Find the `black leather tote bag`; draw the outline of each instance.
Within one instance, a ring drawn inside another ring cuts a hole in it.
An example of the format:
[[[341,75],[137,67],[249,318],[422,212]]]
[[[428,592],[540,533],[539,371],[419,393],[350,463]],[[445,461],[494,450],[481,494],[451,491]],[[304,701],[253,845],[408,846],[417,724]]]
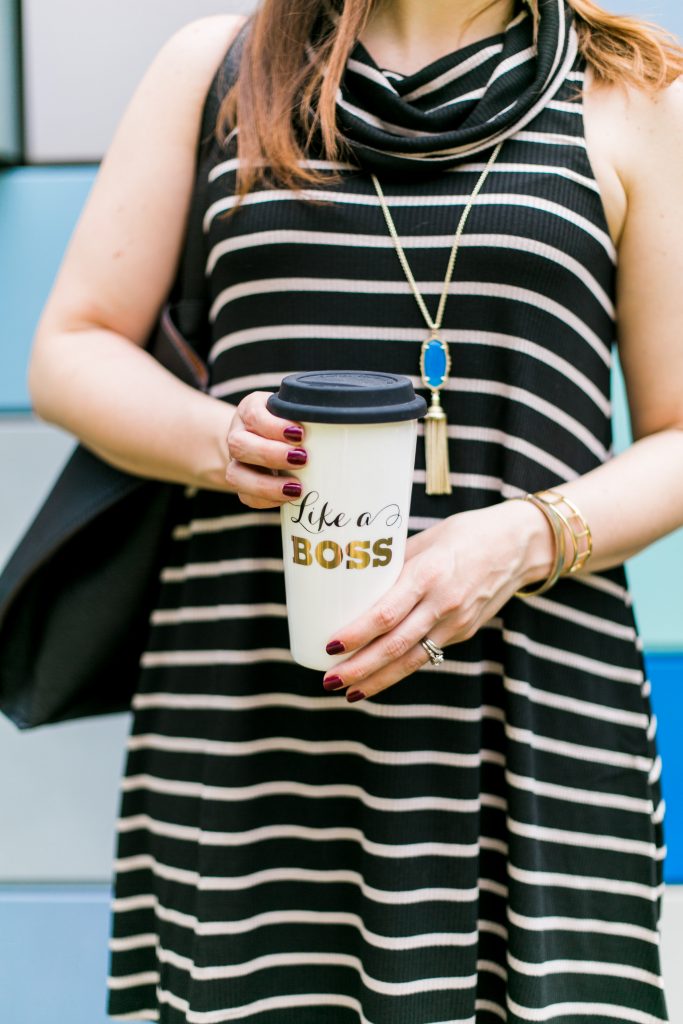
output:
[[[67,720],[127,710],[138,680],[140,655],[147,636],[150,609],[159,581],[159,561],[174,503],[184,486],[129,474],[104,461],[78,443],[28,529],[15,548],[0,577],[0,710],[21,730]],[[206,393],[209,376],[205,360],[209,345],[202,219],[205,211],[206,166],[220,100],[236,77],[248,21],[229,49],[213,81],[205,102],[197,158],[197,172],[183,252],[173,287],[145,347],[155,358],[184,382]]]

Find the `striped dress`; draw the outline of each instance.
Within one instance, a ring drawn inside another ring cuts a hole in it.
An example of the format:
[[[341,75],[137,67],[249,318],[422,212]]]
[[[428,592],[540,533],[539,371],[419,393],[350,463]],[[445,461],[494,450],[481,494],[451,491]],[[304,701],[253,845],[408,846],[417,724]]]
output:
[[[270,1024],[488,1024],[552,1021],[560,1024],[653,1023],[668,1020],[660,969],[659,929],[665,849],[656,724],[623,568],[562,580],[545,596],[511,600],[473,638],[447,648],[445,660],[358,704],[322,690],[322,674],[294,664],[289,648],[278,510],[250,510],[231,494],[179,488],[136,693],[117,826],[107,1010],[112,1019]],[[550,105],[506,143],[469,219],[450,290],[443,332],[453,356],[452,376],[442,396],[448,416],[452,495],[426,496],[422,427],[418,439],[409,532],[427,530],[445,517],[575,479],[611,457],[610,374],[614,324],[615,253],[585,143],[580,91],[585,68],[580,59]],[[205,222],[211,303],[211,392],[234,405],[253,390],[275,391],[284,374],[312,369],[369,369],[405,373],[423,395],[417,364],[425,325],[399,265],[370,177],[352,163],[315,165],[342,174],[312,202],[282,190],[256,189],[233,219],[220,218],[235,201],[235,138],[214,152]],[[435,310],[456,222],[488,154],[451,168],[382,182],[420,290]],[[421,102],[438,104],[445,71],[465,96],[472,83],[457,51],[412,76],[383,72],[407,97],[419,75]]]

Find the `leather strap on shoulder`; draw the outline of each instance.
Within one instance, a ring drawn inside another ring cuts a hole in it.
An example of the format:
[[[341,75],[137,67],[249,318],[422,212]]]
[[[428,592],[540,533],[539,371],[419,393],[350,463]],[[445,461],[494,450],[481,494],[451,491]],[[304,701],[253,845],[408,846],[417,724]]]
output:
[[[204,360],[207,356],[210,343],[210,333],[207,322],[208,306],[207,282],[205,272],[206,257],[205,236],[203,225],[208,185],[206,164],[216,143],[215,128],[221,101],[237,79],[242,51],[251,23],[249,17],[233,40],[213,79],[204,104],[196,163],[195,183],[187,225],[185,243],[181,257],[177,276],[171,291],[170,302],[174,307],[176,322],[183,336]]]

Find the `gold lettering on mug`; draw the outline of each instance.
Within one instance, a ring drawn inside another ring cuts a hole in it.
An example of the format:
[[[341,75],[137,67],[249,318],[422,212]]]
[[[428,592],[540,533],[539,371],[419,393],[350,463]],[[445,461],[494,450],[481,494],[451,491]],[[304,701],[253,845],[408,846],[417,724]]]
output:
[[[391,547],[393,538],[382,538],[374,542],[373,549],[373,554],[378,557],[374,558],[372,563],[373,567],[386,566],[391,560],[392,554]]]
[[[308,565],[312,564],[312,557],[310,551],[310,542],[305,538],[295,536],[291,536],[294,550],[293,555],[293,564]]]
[[[346,564],[346,569],[363,569],[368,567],[371,561],[369,551],[370,541],[352,541],[347,544],[346,553],[349,560]]]
[[[293,546],[293,562],[298,565],[309,566],[313,564],[313,558],[324,569],[334,569],[345,563],[347,569],[364,569],[370,567],[383,567],[391,562],[393,553],[392,549],[393,537],[376,539],[372,545],[370,540],[356,540],[348,542],[344,550],[340,544],[328,539],[319,541],[313,550],[311,541],[306,538],[294,535],[291,537]]]
[[[340,565],[343,559],[343,552],[341,546],[335,542],[330,540],[323,540],[316,544],[315,553],[316,560],[320,566],[326,569],[333,569]],[[326,556],[325,552],[332,552],[332,557],[331,559]]]

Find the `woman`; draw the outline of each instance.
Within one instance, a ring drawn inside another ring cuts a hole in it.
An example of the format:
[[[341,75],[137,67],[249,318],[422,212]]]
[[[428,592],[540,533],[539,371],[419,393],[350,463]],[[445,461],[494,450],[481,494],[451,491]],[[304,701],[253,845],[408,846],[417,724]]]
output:
[[[655,727],[622,562],[683,522],[683,356],[679,336],[683,252],[681,51],[657,30],[608,14],[587,0],[518,4],[512,0],[266,1],[251,26],[237,92],[227,98],[211,171],[206,221],[211,334],[211,395],[196,394],[167,373],[141,348],[170,284],[181,247],[203,97],[242,21],[229,17],[198,20],[172,38],[146,74],[108,151],[37,330],[29,376],[35,409],[126,470],[183,484],[141,669],[121,800],[112,929],[108,1011],[115,1020],[405,1023],[666,1021],[657,942],[665,846]],[[295,469],[307,458],[302,426],[272,417],[264,404],[285,373],[313,368],[366,368],[405,373],[421,388],[417,357],[428,330],[417,292],[435,319],[439,296],[453,365],[442,394],[451,469],[445,486],[427,487],[430,458],[419,435],[406,566],[394,588],[360,620],[341,624],[328,649],[350,655],[323,676],[294,664],[288,649],[278,508],[300,492]],[[608,375],[616,323],[636,443],[612,459]],[[575,503],[581,518],[560,522],[544,500],[513,500],[547,487]],[[594,541],[572,554],[572,525],[586,521]],[[465,208],[451,282],[443,274]],[[416,282],[409,285],[399,243]]]

